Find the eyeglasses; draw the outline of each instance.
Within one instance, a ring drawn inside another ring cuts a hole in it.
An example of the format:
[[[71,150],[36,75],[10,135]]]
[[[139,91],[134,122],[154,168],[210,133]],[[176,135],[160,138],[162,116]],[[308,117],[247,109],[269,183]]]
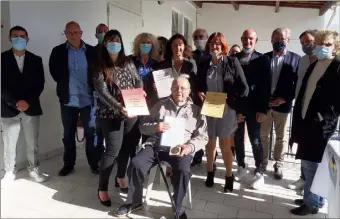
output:
[[[170,90],[176,91],[180,90],[182,92],[189,90],[189,88],[176,86],[174,86],[170,88],[172,89]]]
[[[65,33],[64,31],[65,35],[73,35],[71,36],[82,34],[82,31],[65,31]]]
[[[197,35],[193,37],[194,40],[203,39],[204,39],[205,35]]]
[[[254,40],[256,38],[250,37],[241,37],[242,40]]]

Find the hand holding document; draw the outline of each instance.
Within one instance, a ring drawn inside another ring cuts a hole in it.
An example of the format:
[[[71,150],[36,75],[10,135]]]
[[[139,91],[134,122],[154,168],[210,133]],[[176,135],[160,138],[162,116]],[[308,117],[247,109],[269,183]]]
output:
[[[180,145],[184,144],[185,124],[185,118],[178,118],[167,116],[165,116],[164,121],[165,123],[169,124],[170,128],[164,132],[162,133],[161,142],[161,146],[166,146],[170,147],[170,151],[169,154],[172,155],[179,155],[181,152],[181,147]]]
[[[136,89],[122,90],[122,94],[126,109],[128,115],[136,115],[134,116],[141,115],[149,115],[149,111],[146,102],[144,92],[142,88],[138,88]]]
[[[222,118],[224,112],[226,101],[227,95],[226,93],[214,92],[207,92],[206,95],[202,109],[201,114],[204,115],[211,117],[220,118]]]
[[[167,68],[169,69],[164,69],[156,71],[153,71],[153,75],[157,91],[158,95],[158,98],[161,98],[169,96],[171,93],[171,86],[173,81],[172,70],[171,68]]]

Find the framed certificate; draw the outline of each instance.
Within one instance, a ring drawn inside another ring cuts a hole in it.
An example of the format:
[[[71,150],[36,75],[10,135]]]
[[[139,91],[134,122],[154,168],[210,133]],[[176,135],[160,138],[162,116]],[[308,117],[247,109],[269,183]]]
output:
[[[224,111],[226,103],[227,94],[226,93],[216,92],[207,92],[206,95],[202,109],[201,114],[204,115],[211,117],[220,118],[222,118]]]
[[[149,111],[146,102],[143,89],[141,88],[136,88],[138,89],[121,90],[126,109],[127,110],[129,115],[136,115],[134,116],[143,115],[149,115]]]

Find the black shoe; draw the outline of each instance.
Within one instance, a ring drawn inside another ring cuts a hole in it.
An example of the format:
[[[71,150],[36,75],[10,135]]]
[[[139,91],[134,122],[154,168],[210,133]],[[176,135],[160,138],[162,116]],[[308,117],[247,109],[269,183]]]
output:
[[[214,181],[215,171],[211,172],[207,172],[207,178],[205,182],[206,187],[213,187],[214,185]]]
[[[280,180],[284,177],[283,176],[282,168],[274,167],[274,178],[278,180]]]
[[[67,167],[65,166],[59,171],[58,176],[65,176],[69,174],[74,171],[74,168],[72,167]]]
[[[115,187],[120,189],[121,192],[125,194],[129,193],[128,192],[128,187],[126,188],[122,188],[121,189],[119,184],[116,176],[115,181]]]
[[[226,193],[234,191],[233,190],[234,179],[234,175],[230,176],[232,177],[227,177],[226,175],[225,180],[224,192]]]
[[[194,166],[202,163],[202,158],[194,158],[192,161],[191,166]]]
[[[100,174],[99,173],[99,171],[98,167],[91,167],[91,172],[96,175]]]
[[[99,188],[97,194],[98,192],[98,199],[99,199],[101,204],[107,207],[110,207],[112,203],[111,204],[111,199],[110,199],[103,201],[100,199],[99,192]]]
[[[185,212],[183,212],[179,217],[179,219],[187,219],[188,218]]]
[[[303,199],[295,199],[294,202],[295,204],[300,206],[304,204],[304,203]],[[319,208],[323,208],[324,206],[324,204],[320,204],[319,207]]]
[[[114,216],[118,217],[122,217],[126,216],[131,213],[135,211],[139,210],[143,208],[143,204],[141,203],[137,203],[139,204],[124,204],[115,210],[114,215]]]
[[[291,211],[290,209],[291,214],[302,216],[310,214],[317,214],[319,210],[319,209],[315,207],[311,207],[304,204],[300,206],[300,207],[292,209]]]

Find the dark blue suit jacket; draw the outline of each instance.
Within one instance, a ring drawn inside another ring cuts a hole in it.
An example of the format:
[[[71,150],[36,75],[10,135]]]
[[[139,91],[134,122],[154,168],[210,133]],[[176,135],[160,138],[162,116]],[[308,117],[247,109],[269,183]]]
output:
[[[297,78],[297,74],[299,62],[301,57],[298,54],[288,51],[287,50],[284,60],[281,72],[274,92],[271,96],[271,98],[275,98],[279,97],[284,99],[287,102],[277,107],[272,107],[273,110],[279,112],[284,113],[288,113],[291,111],[292,103],[295,97],[295,90]],[[273,56],[273,51],[266,53],[265,52],[264,57],[265,61],[269,67],[267,70],[270,70],[270,75],[272,75],[271,70],[271,63]],[[270,97],[267,101],[269,106]]]
[[[263,62],[267,60],[262,58],[262,54],[256,51],[254,51],[251,55],[248,65],[241,65],[243,69],[249,88],[249,93],[247,97],[243,97],[238,108],[239,108],[239,113],[242,113],[243,115],[247,115],[259,112],[265,113],[266,115],[268,108],[268,99],[270,95],[271,83],[270,69],[266,70],[269,67]],[[234,55],[236,57],[240,60],[244,56],[244,52],[242,51]]]

